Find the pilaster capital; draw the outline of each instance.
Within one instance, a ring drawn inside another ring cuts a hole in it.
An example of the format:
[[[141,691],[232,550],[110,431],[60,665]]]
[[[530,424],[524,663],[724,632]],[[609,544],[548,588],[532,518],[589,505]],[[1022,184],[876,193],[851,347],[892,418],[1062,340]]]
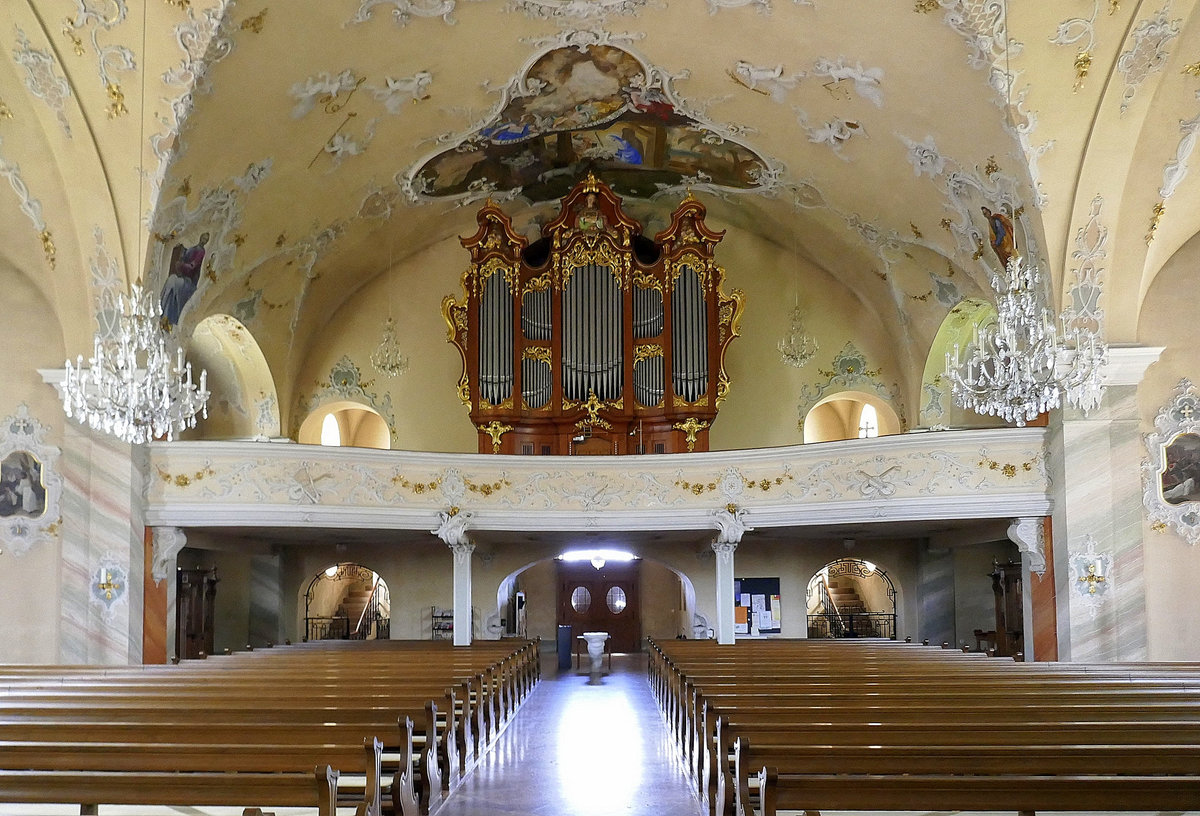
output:
[[[717,538],[713,545],[715,552],[721,553],[717,548],[719,544],[731,544],[735,550],[745,533],[755,529],[746,523],[747,510],[731,503],[720,509],[713,511],[713,520],[718,531]]]
[[[151,527],[152,535],[152,577],[157,585],[171,574],[173,564],[179,553],[186,545],[187,540],[183,529],[178,527],[169,527],[158,526]]]
[[[1021,553],[1029,556],[1030,571],[1040,576],[1044,575],[1047,566],[1044,549],[1044,523],[1042,517],[1023,517],[1013,519],[1008,528],[1007,533],[1010,540],[1016,543]]]
[[[456,564],[461,565],[467,564],[475,548],[475,544],[466,540],[462,541],[449,543],[449,547],[453,552]]]
[[[732,561],[733,555],[737,548],[739,542],[734,542],[717,540],[710,545],[717,556],[719,562],[728,563]]]

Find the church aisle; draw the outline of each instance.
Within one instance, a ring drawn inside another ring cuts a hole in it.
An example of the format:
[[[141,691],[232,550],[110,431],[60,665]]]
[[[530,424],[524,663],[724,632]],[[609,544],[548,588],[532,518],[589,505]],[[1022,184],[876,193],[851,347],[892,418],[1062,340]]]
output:
[[[646,680],[646,655],[614,656],[611,673],[604,676],[600,685],[589,685],[588,676],[573,669],[559,672],[551,654],[545,663],[541,682],[493,747],[439,811],[439,816],[496,816],[503,814],[551,816],[612,816],[616,814],[667,816],[706,816],[670,738]]]

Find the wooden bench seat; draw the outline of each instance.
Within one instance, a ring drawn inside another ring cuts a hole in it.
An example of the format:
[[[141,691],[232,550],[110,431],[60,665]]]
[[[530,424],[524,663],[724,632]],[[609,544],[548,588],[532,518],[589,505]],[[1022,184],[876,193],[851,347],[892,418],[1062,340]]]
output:
[[[337,766],[341,766],[341,803],[362,814],[379,814],[386,791],[389,809],[405,816],[428,812],[465,771],[468,752],[475,758],[538,681],[536,653],[526,641],[488,648],[445,651],[436,646],[259,650],[169,667],[4,667],[0,675],[0,802],[136,805],[234,805],[248,809],[301,806],[332,815],[338,807]],[[327,767],[333,790],[319,802],[312,767]],[[364,759],[362,741],[369,733],[374,759]]]
[[[0,770],[0,801],[21,804],[57,803],[88,805],[191,806],[235,806],[250,810],[274,807],[309,807],[316,816],[334,816],[338,813],[337,800],[338,772],[325,765],[307,773],[245,773],[203,772],[182,774],[168,771],[147,772]],[[365,802],[354,807],[355,816],[371,816]]]
[[[909,644],[787,641],[721,647],[690,642],[653,643],[648,677],[701,793],[717,814],[768,814],[822,810],[954,810],[983,811],[1195,809],[1200,806],[1200,665],[1175,666],[1054,664],[1052,668]]]

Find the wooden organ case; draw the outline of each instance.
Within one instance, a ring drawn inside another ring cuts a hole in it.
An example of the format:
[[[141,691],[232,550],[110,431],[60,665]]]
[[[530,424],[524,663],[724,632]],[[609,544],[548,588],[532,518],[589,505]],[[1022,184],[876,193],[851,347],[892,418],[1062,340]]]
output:
[[[559,215],[543,227],[541,239],[532,243],[513,231],[511,221],[491,200],[477,213],[478,232],[462,241],[472,260],[463,276],[463,298],[446,297],[442,303],[450,340],[462,354],[463,370],[457,390],[479,432],[479,452],[533,455],[665,453],[708,449],[708,431],[730,387],[723,360],[729,343],[736,336],[744,303],[741,291],[722,292],[724,272],[713,260],[713,250],[724,234],[705,227],[706,210],[690,193],[672,215],[670,226],[650,240],[642,235],[640,225],[622,211],[620,198],[591,174],[563,198]]]

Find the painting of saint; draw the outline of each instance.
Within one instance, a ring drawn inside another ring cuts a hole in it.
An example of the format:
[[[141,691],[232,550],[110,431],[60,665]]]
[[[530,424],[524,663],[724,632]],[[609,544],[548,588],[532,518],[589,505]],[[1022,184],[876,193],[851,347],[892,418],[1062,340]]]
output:
[[[172,252],[168,275],[160,294],[160,300],[164,321],[170,327],[177,325],[183,310],[188,301],[196,291],[206,252],[206,245],[210,237],[208,232],[203,232],[195,246],[186,247],[182,244],[176,244]]]
[[[25,451],[16,451],[0,462],[0,517],[17,516],[40,517],[45,510],[46,493],[41,474],[41,464],[32,453]]]
[[[1200,437],[1195,434],[1184,434],[1177,437],[1165,449],[1165,468],[1161,475],[1160,481],[1163,498],[1169,504],[1177,505],[1189,501],[1200,501]]]
[[[988,222],[991,235],[989,240],[992,248],[1002,265],[1007,266],[1010,259],[1015,253],[1015,241],[1012,220],[1004,213],[999,211],[994,212],[985,206],[980,209]]]

